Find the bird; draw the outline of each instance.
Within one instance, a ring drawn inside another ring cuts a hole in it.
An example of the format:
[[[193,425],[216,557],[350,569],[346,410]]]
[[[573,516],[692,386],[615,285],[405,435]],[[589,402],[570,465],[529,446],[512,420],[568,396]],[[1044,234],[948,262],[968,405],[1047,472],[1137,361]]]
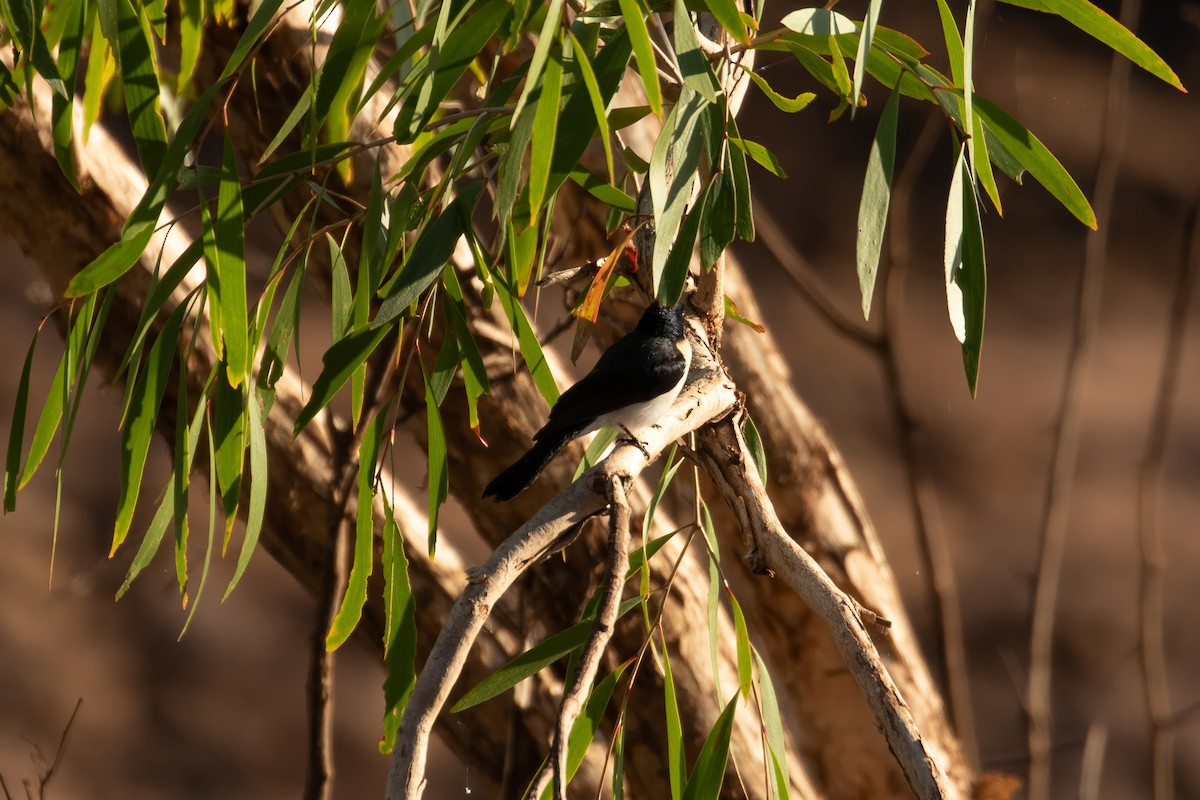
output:
[[[629,430],[656,423],[677,398],[685,382],[693,350],[685,338],[682,300],[672,308],[651,303],[633,330],[612,344],[600,357],[590,372],[566,390],[552,408],[546,424],[533,435],[534,444],[523,456],[493,479],[484,489],[483,497],[504,501],[514,498],[531,484],[546,466],[570,441],[607,425],[620,427],[632,438]]]

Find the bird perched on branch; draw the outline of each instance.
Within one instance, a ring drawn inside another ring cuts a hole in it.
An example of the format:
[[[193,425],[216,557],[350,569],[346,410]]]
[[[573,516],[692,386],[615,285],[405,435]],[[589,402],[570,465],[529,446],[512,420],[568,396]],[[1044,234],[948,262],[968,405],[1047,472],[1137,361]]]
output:
[[[546,424],[535,434],[533,447],[488,484],[482,495],[502,501],[510,500],[530,485],[555,455],[572,440],[607,425],[620,427],[627,431],[655,423],[670,408],[683,387],[691,360],[691,346],[684,334],[683,301],[673,307],[665,308],[654,303],[646,310],[634,330],[617,341],[603,353],[590,372],[564,392],[551,410]]]

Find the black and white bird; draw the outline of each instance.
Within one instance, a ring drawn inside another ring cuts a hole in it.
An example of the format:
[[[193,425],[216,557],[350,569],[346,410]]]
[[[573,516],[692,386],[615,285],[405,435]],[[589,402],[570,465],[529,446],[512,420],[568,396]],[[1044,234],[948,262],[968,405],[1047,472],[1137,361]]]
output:
[[[550,461],[572,440],[607,425],[623,427],[626,432],[657,422],[678,397],[687,376],[692,353],[684,332],[683,307],[681,303],[667,309],[654,303],[647,309],[634,330],[617,341],[602,354],[590,372],[564,392],[551,410],[547,422],[533,437],[535,443],[531,449],[487,485],[482,495],[503,501],[510,500],[530,485]]]

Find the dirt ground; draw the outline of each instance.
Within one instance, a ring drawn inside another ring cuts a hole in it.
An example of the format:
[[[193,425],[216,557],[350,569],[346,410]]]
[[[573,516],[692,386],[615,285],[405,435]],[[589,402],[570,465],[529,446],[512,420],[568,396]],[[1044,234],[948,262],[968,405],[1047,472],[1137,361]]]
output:
[[[228,603],[217,603],[233,565],[217,561],[191,628],[177,641],[184,620],[169,560],[163,552],[122,601],[112,602],[133,549],[106,558],[117,488],[117,392],[94,380],[67,459],[53,585],[47,588],[55,498],[53,474],[45,468],[0,526],[0,774],[15,797],[35,774],[30,758],[36,745],[49,760],[77,698],[84,698],[51,798],[285,798],[299,795],[304,775],[304,684],[312,602],[262,553]],[[903,387],[918,416],[961,591],[982,766],[1023,774],[1025,763],[1022,707],[1039,522],[1086,232],[1035,183],[1004,186],[1005,218],[985,218],[989,274],[988,315],[978,399],[970,399],[946,314],[941,278],[942,230],[951,151],[944,133],[910,209],[914,252],[901,340]],[[1200,109],[1194,99],[1135,72],[1125,152],[1111,229],[1101,326],[1083,400],[1081,449],[1072,498],[1055,649],[1055,796],[1076,797],[1084,740],[1096,725],[1107,731],[1102,797],[1148,796],[1148,725],[1138,659],[1136,489],[1186,219],[1200,188]],[[761,245],[739,245],[738,254],[753,273],[768,324],[785,343],[800,394],[826,422],[858,481],[927,646],[932,641],[927,575],[921,575],[902,463],[884,400],[882,372],[873,357],[826,327],[798,295]],[[782,120],[765,102],[753,101],[742,130],[780,155],[790,180],[755,173],[756,189],[850,315],[859,307],[853,266],[854,222],[874,113],[827,125],[824,99],[817,108]],[[999,102],[1035,131],[1091,194],[1108,64],[1102,51],[1060,22],[1001,6],[984,29],[977,90]],[[1167,554],[1165,626],[1173,705],[1182,711],[1200,704],[1200,610],[1193,583],[1200,577],[1200,298],[1194,298],[1162,485],[1161,523]],[[352,641],[338,662],[336,751],[339,797],[379,796],[387,761],[377,754],[383,671]],[[27,342],[49,300],[34,271],[7,241],[0,245],[0,318],[9,346],[0,351],[0,374],[10,376],[0,397],[0,420],[7,421]],[[1200,4],[1158,3],[1147,12],[1141,31],[1193,89],[1200,85]],[[1200,714],[1177,728],[1177,797],[1200,798]],[[426,796],[437,800],[481,792],[461,767],[446,767]],[[39,341],[33,392],[44,394],[61,350],[53,330]],[[915,33],[929,47],[940,40],[932,19],[907,19],[888,6],[884,22]],[[900,154],[912,143],[925,111],[901,106]],[[165,480],[166,448],[159,442],[146,486],[153,491]]]

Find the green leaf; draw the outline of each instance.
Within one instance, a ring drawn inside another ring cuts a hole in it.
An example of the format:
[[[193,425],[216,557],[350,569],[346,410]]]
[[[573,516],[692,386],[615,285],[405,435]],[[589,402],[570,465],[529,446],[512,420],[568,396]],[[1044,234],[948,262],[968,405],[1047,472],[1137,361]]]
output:
[[[753,651],[753,657],[757,669],[759,688],[759,709],[774,768],[775,797],[787,799],[789,785],[787,752],[781,715],[776,693],[768,671],[757,651]]]
[[[578,479],[585,472],[597,464],[608,449],[616,440],[620,433],[619,429],[609,426],[604,426],[596,434],[588,445],[573,475],[572,482]]]
[[[631,659],[619,665],[612,673],[593,686],[583,713],[576,721],[568,738],[567,759],[567,783],[573,778],[584,758],[590,745],[601,725],[617,682],[628,666],[632,663]],[[550,797],[551,787],[547,787],[540,800],[546,800]]]
[[[205,221],[205,254],[208,267],[208,280],[220,312],[215,318],[219,320],[220,330],[213,333],[214,338],[219,334],[223,344],[222,351],[227,365],[229,386],[237,388],[248,378],[251,355],[248,342],[248,317],[246,291],[245,238],[241,194],[232,139],[228,131],[226,135],[216,219],[209,219],[206,203],[202,203],[202,215]]]
[[[700,226],[699,247],[702,268],[706,270],[712,268],[725,250],[733,240],[736,232],[736,200],[734,182],[727,172],[721,171],[713,175],[710,185],[704,193]]]
[[[401,717],[416,680],[415,666],[417,638],[415,605],[408,574],[408,565],[404,549],[404,537],[396,522],[393,510],[385,501],[385,511],[383,553],[385,631],[384,642],[386,676],[384,683],[385,713],[384,722],[384,734],[379,747],[381,754],[390,753],[393,749]]]
[[[121,241],[112,245],[86,267],[71,279],[64,294],[71,297],[89,294],[121,277],[136,263],[149,243],[167,197],[174,186],[185,156],[193,145],[212,99],[224,83],[218,82],[209,87],[184,117],[162,160],[162,167],[125,223]]]
[[[240,68],[245,58],[267,30],[284,0],[262,0],[243,32],[233,52],[226,61],[220,77],[219,82],[223,82],[232,77]]]
[[[753,688],[753,674],[751,652],[748,630],[743,612],[733,592],[727,589],[727,594],[734,619],[735,627],[735,641],[740,694],[745,699],[749,699]]]
[[[546,198],[546,194],[559,121],[559,113],[561,101],[563,72],[560,52],[551,51],[545,61],[538,84],[533,91],[534,114],[530,153],[529,177],[527,187],[531,220],[539,215]]]
[[[703,744],[683,793],[683,800],[715,800],[720,796],[724,775],[729,758],[729,748],[738,696],[734,695],[718,718]]]
[[[570,173],[569,178],[594,197],[609,206],[627,214],[633,214],[636,210],[636,199],[598,177],[581,165]]]
[[[248,386],[246,394],[249,448],[250,476],[250,495],[243,541],[235,571],[221,601],[228,598],[242,577],[256,548],[262,530],[268,487],[268,472],[267,449],[262,417],[262,410],[255,390]]]
[[[1186,91],[1176,74],[1156,53],[1116,20],[1086,0],[1001,0],[1007,4],[1029,9],[1058,15],[1084,32],[1100,41],[1146,71],[1178,89]]]
[[[807,107],[817,96],[812,92],[805,92],[798,95],[794,98],[789,98],[779,93],[760,75],[743,65],[739,64],[742,69],[777,108],[787,113],[795,113]]]
[[[653,149],[649,176],[656,228],[655,244],[651,262],[653,281],[656,291],[663,281],[668,257],[680,228],[691,193],[692,183],[698,170],[703,144],[699,123],[708,104],[703,97],[685,87],[681,90],[680,99],[668,116]]]
[[[745,241],[753,241],[755,237],[753,218],[753,206],[748,167],[744,153],[737,147],[727,147],[725,151],[725,167],[733,183],[736,214],[735,219],[735,229],[738,237]],[[730,117],[730,133],[735,136],[738,132],[734,120]]]
[[[749,140],[736,137],[730,137],[730,142],[747,154],[757,163],[769,172],[780,178],[787,178],[779,158],[767,148],[759,143]]]
[[[749,34],[738,7],[738,3],[733,0],[704,0],[704,4],[723,28],[739,42],[743,44],[750,44]]]
[[[110,558],[128,534],[141,485],[147,455],[155,424],[177,349],[178,340],[187,303],[178,306],[168,319],[150,351],[146,365],[132,391],[130,413],[122,430],[120,476],[120,487]]]
[[[200,53],[203,36],[206,0],[179,0],[180,61],[175,90],[177,95],[186,93],[194,76]]]
[[[30,376],[35,348],[39,331],[35,330],[24,362],[15,397],[6,458],[4,508],[5,512],[15,511],[17,487],[28,397]],[[61,389],[56,393],[52,385],[48,405],[58,398],[61,405]],[[57,380],[63,371],[63,365],[60,364]]]
[[[471,211],[483,183],[477,182],[461,189],[458,197],[421,233],[397,275],[381,289],[382,304],[371,327],[377,328],[396,320],[432,284],[452,255],[455,244],[468,229]]]
[[[688,11],[685,0],[673,0],[673,35],[676,57],[685,85],[709,102],[715,102],[721,89],[706,55],[700,46],[695,25]],[[684,99],[681,92],[680,103]]]
[[[323,369],[313,385],[310,397],[298,416],[292,435],[298,435],[303,429],[319,412],[325,408],[357,368],[361,366],[392,329],[388,327],[377,327],[367,326],[352,331],[329,348],[322,358]]]
[[[682,732],[682,725],[676,690],[670,663],[668,649],[664,641],[662,649],[662,654],[664,689],[664,701],[666,716],[667,761],[672,800],[680,800],[686,777],[686,763]]]
[[[810,36],[823,37],[832,35],[853,34],[857,32],[857,28],[849,18],[835,11],[824,8],[803,8],[786,14],[780,21],[783,26],[798,33]]]
[[[573,46],[572,52],[584,83],[599,130],[599,137],[605,153],[606,165],[610,181],[614,180],[615,172],[610,129],[606,108],[606,102],[603,97],[591,61],[590,55],[574,34],[568,30],[567,34]]]
[[[753,459],[761,484],[766,486],[768,482],[767,461],[764,446],[759,432],[750,415],[747,412],[744,418],[743,434],[749,451]]]
[[[430,386],[429,379],[422,365],[422,371],[425,375],[427,424],[427,439],[428,533],[428,543],[430,559],[435,555],[440,507],[449,495],[449,475],[446,439],[439,408]]]
[[[948,310],[955,335],[962,345],[965,372],[972,397],[976,394],[984,320],[986,285],[986,272],[981,222],[970,172],[963,147],[960,152],[951,184],[946,221],[945,273]]]
[[[512,287],[499,274],[492,272],[493,284],[497,290],[497,295],[510,327],[516,335],[518,348],[524,362],[540,393],[550,406],[557,402],[559,394],[556,382],[536,335]]]
[[[23,488],[33,476],[44,459],[61,421],[69,388],[66,376],[71,355],[68,349],[61,358],[37,422],[25,463],[15,487],[16,491]],[[14,438],[17,451],[15,457],[19,459],[20,444],[24,425],[30,361],[28,355],[18,387],[9,445],[9,459],[13,458]],[[15,506],[15,495],[10,506],[8,487],[6,483],[5,510],[12,511]],[[37,337],[37,332],[30,346],[30,357]],[[10,481],[16,476],[5,474]],[[10,468],[17,466],[16,462],[9,464]],[[18,413],[22,416],[18,425]]]
[[[242,476],[246,450],[246,433],[247,403],[241,390],[232,387],[218,375],[213,396],[214,413],[212,423],[212,430],[216,445],[216,464],[217,484],[220,492],[225,520],[225,530],[222,548],[223,554],[228,546],[240,501]]]
[[[867,62],[871,49],[882,5],[882,0],[870,0],[866,16],[863,22],[855,60],[851,102],[852,116],[860,101],[863,81],[865,75]]]
[[[372,571],[374,559],[374,493],[375,471],[382,429],[381,420],[386,415],[380,414],[374,417],[365,430],[359,450],[357,484],[357,507],[355,533],[354,558],[341,604],[326,638],[326,648],[331,651],[337,649],[350,637],[361,618],[367,597],[367,583]]]
[[[451,708],[451,712],[456,713],[472,708],[507,691],[523,680],[580,648],[585,644],[594,625],[594,618],[585,616],[581,621],[545,639],[511,660],[465,693]],[[630,598],[622,602],[618,610],[618,620],[640,604],[640,598]]]
[[[84,0],[70,0],[61,11],[67,18],[58,56],[58,67],[64,92],[53,95],[51,115],[55,156],[64,175],[78,191],[79,186],[76,174],[72,150],[73,128],[74,89],[76,82],[78,64],[85,30],[86,12]]]
[[[477,8],[474,14],[457,26],[441,41],[435,32],[434,49],[430,52],[434,70],[432,76],[423,76],[419,97],[401,105],[393,132],[401,143],[411,142],[435,114],[440,104],[492,38],[511,9],[509,4],[500,0],[490,0]]]
[[[1069,211],[1084,224],[1094,230],[1096,226],[1095,214],[1079,187],[1052,153],[1032,134],[998,106],[976,93],[973,97],[973,107],[1002,146]]]
[[[317,74],[313,111],[316,130],[327,123],[330,140],[346,139],[349,123],[351,97],[361,85],[364,73],[382,29],[386,16],[376,14],[376,4],[371,0],[350,0],[342,4],[343,15],[336,27],[325,58]]]
[[[665,306],[673,306],[678,302],[684,290],[703,215],[703,205],[711,188],[710,184],[681,223],[663,267],[656,288],[656,296],[659,303]]]
[[[556,32],[562,22],[563,0],[550,0],[534,52],[531,57],[524,87],[512,114],[514,121],[530,101],[534,90],[541,83],[542,73],[547,64],[551,48],[557,39]]]
[[[128,0],[100,0],[101,23],[108,17],[115,22],[115,26],[105,32],[116,56],[121,75],[126,107],[140,163],[147,175],[157,175],[165,162],[167,143],[165,125],[159,110],[159,88],[157,71],[149,27],[145,19]]]
[[[166,530],[174,514],[174,494],[169,490],[175,478],[174,471],[168,481],[167,490],[164,494],[163,499],[147,528],[141,543],[128,568],[125,579],[115,595],[115,600],[120,600],[131,586],[133,581],[153,559],[165,535]]]
[[[657,64],[645,19],[646,11],[639,0],[619,0],[621,13],[636,59],[637,68],[646,92],[647,102],[655,115],[661,119],[663,115],[662,97],[657,68]]]
[[[899,92],[893,90],[881,114],[869,156],[858,216],[856,258],[864,318],[868,320],[888,216],[895,158]]]

